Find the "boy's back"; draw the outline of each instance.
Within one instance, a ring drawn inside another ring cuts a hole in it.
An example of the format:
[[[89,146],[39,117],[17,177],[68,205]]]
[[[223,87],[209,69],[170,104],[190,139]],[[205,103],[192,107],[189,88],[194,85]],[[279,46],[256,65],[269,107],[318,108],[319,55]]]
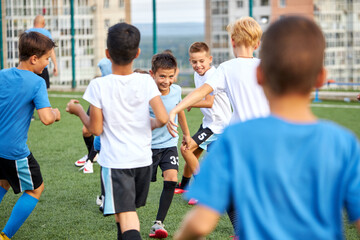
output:
[[[360,153],[355,136],[332,122],[323,121],[307,124],[300,124],[288,122],[273,116],[269,117],[257,119],[234,125],[225,131],[222,138],[202,166],[200,171],[208,173],[206,177],[198,178],[196,184],[203,184],[210,179],[221,178],[212,182],[210,191],[213,195],[205,194],[198,187],[189,194],[213,209],[221,211],[227,202],[234,201],[236,209],[240,209],[237,213],[239,223],[245,223],[246,227],[241,227],[239,239],[342,239],[342,207],[345,203],[351,221],[360,216],[359,208],[354,208],[354,204],[359,206],[360,193],[359,189],[360,183],[360,163],[357,159]],[[208,199],[219,197],[217,203],[207,203]],[[239,139],[239,135],[248,137]],[[209,189],[203,190],[209,193]]]
[[[8,159],[18,159],[26,157],[30,154],[26,144],[27,138],[27,132],[29,128],[32,114],[33,116],[34,106],[37,109],[48,107],[50,107],[44,80],[31,71],[16,69],[18,68],[11,68],[0,71],[0,140],[0,157]]]
[[[260,62],[260,60],[256,58],[237,58],[221,63],[216,72],[206,81],[213,89],[217,89],[213,92],[222,91],[226,91],[233,108],[233,114],[230,121],[231,123],[248,120],[253,118],[265,116],[269,115],[269,107],[265,96],[262,89],[258,84],[256,80],[256,69]]]
[[[90,102],[96,107],[102,109],[104,120],[104,131],[101,136],[102,150],[99,157],[99,162],[102,166],[116,168],[131,168],[151,165],[151,128],[149,118],[149,101],[154,97],[160,94],[152,78],[146,74],[133,73],[133,74],[124,76],[111,74],[101,78],[93,79],[84,95],[84,99]]]

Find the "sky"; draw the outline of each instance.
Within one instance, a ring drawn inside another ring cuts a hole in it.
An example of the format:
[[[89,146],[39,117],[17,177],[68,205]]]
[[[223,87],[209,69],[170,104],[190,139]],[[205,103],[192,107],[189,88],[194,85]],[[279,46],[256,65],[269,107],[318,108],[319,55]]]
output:
[[[205,20],[205,0],[156,0],[156,10],[157,23],[161,23],[194,22],[203,23]],[[131,3],[132,24],[141,23],[152,23],[153,20],[152,7],[153,0],[132,0]]]

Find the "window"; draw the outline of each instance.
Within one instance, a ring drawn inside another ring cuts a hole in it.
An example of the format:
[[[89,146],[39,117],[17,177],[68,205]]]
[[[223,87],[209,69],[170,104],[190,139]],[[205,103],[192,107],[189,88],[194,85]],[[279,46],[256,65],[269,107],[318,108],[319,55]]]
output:
[[[269,0],[261,0],[260,3],[261,6],[269,6]]]
[[[286,0],[279,0],[279,6],[282,7],[286,7]]]
[[[269,16],[262,16],[260,17],[260,21],[262,24],[266,24],[269,23]]]
[[[237,2],[236,0],[237,8],[243,8],[243,0],[238,0]]]
[[[119,7],[122,8],[125,6],[124,0],[119,0]]]
[[[104,0],[104,4],[103,7],[105,8],[109,8],[109,0]]]

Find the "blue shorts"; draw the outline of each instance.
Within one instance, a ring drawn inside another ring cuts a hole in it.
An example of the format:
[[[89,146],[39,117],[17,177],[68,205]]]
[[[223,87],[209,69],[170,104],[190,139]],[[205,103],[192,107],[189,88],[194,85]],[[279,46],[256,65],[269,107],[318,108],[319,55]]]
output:
[[[43,182],[42,176],[40,171],[40,167],[38,163],[31,153],[28,157],[21,159],[15,160],[11,160],[0,158],[0,179],[8,181],[13,190],[15,194],[28,190],[34,190],[38,188]]]
[[[192,139],[196,142],[198,146],[204,150],[207,150],[208,145],[218,139],[219,134],[215,134],[208,128],[203,128],[202,124],[201,124],[199,129],[196,134],[193,135]]]

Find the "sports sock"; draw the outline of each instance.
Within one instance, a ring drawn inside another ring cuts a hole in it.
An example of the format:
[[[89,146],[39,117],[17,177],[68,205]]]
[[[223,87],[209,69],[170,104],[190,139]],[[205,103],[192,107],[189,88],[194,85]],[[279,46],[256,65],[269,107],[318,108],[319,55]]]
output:
[[[94,136],[92,135],[89,137],[85,137],[83,136],[84,141],[86,146],[88,150],[88,155],[89,155],[93,146]]]
[[[118,231],[117,236],[117,240],[122,240],[122,236],[120,224],[119,222],[116,222],[117,227]]]
[[[2,187],[0,185],[0,204],[3,198],[7,192],[7,190],[6,190]]]
[[[140,240],[142,239],[139,231],[133,229],[131,230],[125,231],[122,235],[122,240]]]
[[[89,159],[92,163],[94,161],[95,155],[96,157],[97,152],[94,148],[94,146],[92,146],[90,151],[88,155],[88,161]]]
[[[31,196],[25,192],[18,200],[15,205],[13,209],[9,219],[4,228],[2,232],[4,233],[11,239],[17,231],[22,225],[34,209],[37,203],[38,203],[38,199],[35,198]]]
[[[163,222],[167,214],[169,208],[171,204],[174,194],[175,187],[177,183],[178,182],[170,181],[164,181],[163,188],[163,190],[160,197],[158,213],[157,214],[156,220],[161,220],[159,221]]]
[[[181,185],[179,186],[183,189],[185,189],[189,183],[189,182],[191,178],[189,178],[182,176]]]

